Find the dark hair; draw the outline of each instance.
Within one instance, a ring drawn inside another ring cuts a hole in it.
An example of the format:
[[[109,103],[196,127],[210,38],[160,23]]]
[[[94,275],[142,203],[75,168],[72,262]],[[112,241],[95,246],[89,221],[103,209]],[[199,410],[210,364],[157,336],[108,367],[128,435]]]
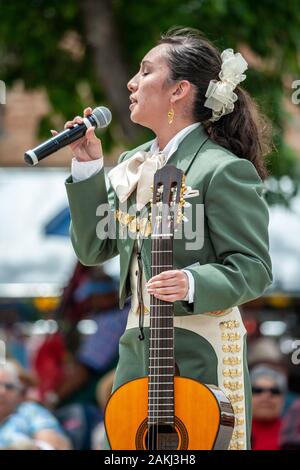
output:
[[[204,106],[205,96],[210,80],[217,80],[220,72],[222,63],[220,51],[198,30],[193,28],[171,28],[157,43],[171,45],[167,52],[167,59],[171,72],[170,79],[175,81],[187,80],[193,84],[196,88],[194,104],[194,117],[201,122],[212,140],[216,143],[228,149],[239,157],[251,160],[261,178],[265,179],[268,174],[265,164],[264,157],[271,151],[271,127],[268,121],[260,112],[257,105],[247,92],[238,85],[234,91],[238,98],[231,113],[223,116],[217,121],[210,121],[212,110]]]

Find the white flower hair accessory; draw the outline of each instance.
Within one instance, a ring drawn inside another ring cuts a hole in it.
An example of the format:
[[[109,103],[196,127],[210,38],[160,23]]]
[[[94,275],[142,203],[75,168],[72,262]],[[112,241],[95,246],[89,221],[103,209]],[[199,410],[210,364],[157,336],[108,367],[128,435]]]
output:
[[[212,109],[212,116],[209,121],[217,121],[224,115],[232,112],[234,108],[234,103],[238,98],[236,94],[233,91],[239,83],[246,79],[246,75],[242,73],[248,68],[248,64],[240,53],[234,53],[233,49],[225,49],[221,55],[222,63],[221,70],[219,74],[220,81],[215,80],[211,80],[208,87],[205,95],[206,99],[204,106]]]

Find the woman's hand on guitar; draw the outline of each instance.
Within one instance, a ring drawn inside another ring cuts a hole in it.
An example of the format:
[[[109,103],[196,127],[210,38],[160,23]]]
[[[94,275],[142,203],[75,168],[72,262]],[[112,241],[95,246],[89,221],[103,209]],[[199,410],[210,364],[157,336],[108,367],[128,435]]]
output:
[[[188,292],[189,286],[189,282],[188,277],[186,273],[180,270],[167,270],[169,271],[164,271],[158,275],[154,276],[148,281],[147,286],[146,284],[148,293],[153,295],[157,298],[164,301],[169,302],[173,302],[185,299]]]
[[[89,161],[101,158],[103,157],[101,141],[96,136],[94,130],[96,129],[93,127],[89,127],[83,137],[77,140],[71,144],[69,146],[75,158],[79,161]],[[71,121],[67,121],[64,126],[64,130],[65,129],[72,127],[76,124],[81,124],[83,121],[83,117],[77,116]],[[84,108],[84,118],[92,114],[92,108]],[[51,130],[53,137],[59,133],[55,130]]]

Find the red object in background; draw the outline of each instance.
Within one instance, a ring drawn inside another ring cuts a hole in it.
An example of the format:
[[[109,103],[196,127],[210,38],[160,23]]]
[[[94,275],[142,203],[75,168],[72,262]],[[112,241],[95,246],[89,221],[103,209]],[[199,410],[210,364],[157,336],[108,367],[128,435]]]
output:
[[[64,373],[64,362],[66,351],[63,339],[59,332],[47,336],[44,341],[38,349],[33,360],[33,364],[32,365],[38,377],[39,383],[38,387],[40,394],[40,399],[43,401],[47,392],[52,391],[56,391],[62,381]]]
[[[75,269],[71,278],[68,284],[64,290],[63,295],[61,300],[61,304],[58,310],[58,318],[64,318],[64,320],[68,320],[71,322],[77,322],[85,316],[88,309],[89,303],[89,299],[81,302],[76,301],[73,294],[80,285],[84,282],[89,280],[91,275],[92,267],[82,265],[80,262],[77,262]]]
[[[249,336],[250,336],[254,335],[257,331],[257,325],[258,327],[257,321],[256,319],[249,317],[247,317],[243,319],[243,322]]]

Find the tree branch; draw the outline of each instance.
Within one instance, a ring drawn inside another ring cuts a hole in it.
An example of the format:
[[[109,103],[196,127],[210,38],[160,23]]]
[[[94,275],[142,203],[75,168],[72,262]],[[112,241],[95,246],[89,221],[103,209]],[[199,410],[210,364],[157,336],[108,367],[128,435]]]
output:
[[[129,116],[129,94],[126,85],[129,78],[128,68],[122,57],[117,29],[114,18],[112,4],[111,0],[86,0],[82,1],[82,10],[83,10],[87,44],[91,48],[93,60],[95,67],[96,75],[101,82],[113,110],[118,116],[125,139],[132,141],[136,140],[139,132],[137,128],[131,122]]]

